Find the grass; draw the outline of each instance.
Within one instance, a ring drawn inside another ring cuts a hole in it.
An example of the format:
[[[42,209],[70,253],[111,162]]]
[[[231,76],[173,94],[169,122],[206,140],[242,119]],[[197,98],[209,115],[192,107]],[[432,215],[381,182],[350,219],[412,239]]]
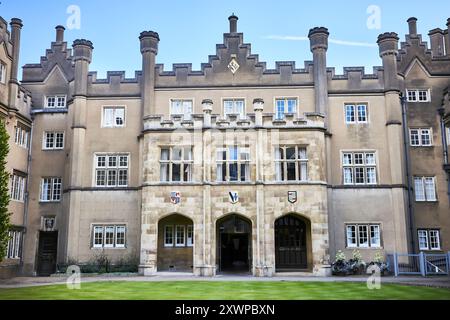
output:
[[[198,281],[170,282],[122,282],[101,282],[81,283],[81,290],[70,290],[64,285],[57,285],[7,289],[0,289],[0,300],[450,300],[450,289],[396,285],[390,284],[382,285],[381,290],[369,290],[365,283],[283,282],[220,282]]]

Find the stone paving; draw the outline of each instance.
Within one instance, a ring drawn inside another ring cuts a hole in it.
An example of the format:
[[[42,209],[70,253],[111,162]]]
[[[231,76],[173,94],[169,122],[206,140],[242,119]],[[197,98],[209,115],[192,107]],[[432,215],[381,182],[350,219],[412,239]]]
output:
[[[153,276],[139,276],[136,274],[123,274],[119,275],[115,274],[103,275],[81,275],[81,282],[105,282],[118,281],[141,282],[170,281],[246,281],[279,282],[283,281],[302,282],[366,282],[368,278],[364,276],[340,277],[325,277],[303,276],[277,276],[270,278],[259,278],[247,275],[218,275],[212,278],[200,277],[185,273],[158,273]],[[60,276],[44,277],[20,277],[4,280],[0,280],[0,289],[26,287],[50,285],[66,283],[67,276],[61,274]],[[381,281],[382,283],[437,287],[450,289],[450,277],[445,276],[441,277],[412,277],[403,276],[399,277],[382,277]]]

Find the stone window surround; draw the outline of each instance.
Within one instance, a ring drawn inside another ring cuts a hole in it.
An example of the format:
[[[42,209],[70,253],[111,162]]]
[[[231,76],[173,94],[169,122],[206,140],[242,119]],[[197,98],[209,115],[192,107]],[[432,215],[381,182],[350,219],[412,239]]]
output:
[[[65,144],[65,131],[61,130],[62,131],[54,130],[56,131],[50,130],[48,131],[44,131],[43,134],[42,146],[42,150],[46,151],[50,151],[54,150],[58,151],[60,150],[64,150]],[[53,134],[53,147],[47,147],[47,140],[48,134]],[[62,147],[56,147],[57,136],[58,134],[62,134]]]
[[[292,114],[296,117],[300,116],[299,115],[299,111],[300,97],[298,96],[275,96],[273,99],[273,108],[274,116],[276,120],[284,120],[284,117],[279,119],[277,116],[278,112],[277,111],[277,101],[280,100],[296,100],[296,109],[295,113],[291,113],[285,112],[284,115],[288,115]]]
[[[424,176],[414,175],[413,179],[414,185],[414,189],[415,201],[419,203],[439,202],[437,197],[438,193],[436,189],[436,177],[434,176]],[[416,180],[418,180],[420,179],[422,180],[422,184],[424,199],[419,199],[417,198],[416,187]],[[434,196],[429,199],[429,195],[426,188],[426,179],[432,179],[433,183],[434,191]]]
[[[126,223],[114,223],[91,223],[91,230],[90,234],[91,234],[90,246],[91,250],[101,250],[105,249],[110,250],[122,250],[127,248],[128,224]],[[113,227],[114,229],[113,246],[105,246],[106,233],[105,228],[107,227]],[[117,245],[117,231],[118,227],[124,227],[124,245]],[[95,244],[95,240],[96,228],[102,228],[102,242],[101,246]]]
[[[115,129],[126,128],[127,112],[127,106],[125,105],[102,105],[101,108],[101,120],[100,127],[104,129]],[[115,117],[113,117],[113,124],[111,125],[106,125],[105,122],[105,110],[107,109],[114,109],[114,115],[116,109],[123,109],[123,120],[122,118],[123,124],[121,125],[117,125],[115,121]]]
[[[239,113],[235,113],[225,114],[225,102],[228,101],[232,100],[233,102],[238,101],[243,101],[243,114],[241,118],[239,119],[243,120],[246,119],[247,115],[247,111],[246,109],[247,105],[246,98],[244,97],[222,97],[221,100],[221,106],[222,110],[221,110],[223,117],[224,118],[225,118],[229,115],[235,115],[240,116],[240,114]]]
[[[304,145],[288,144],[281,145],[275,146],[274,154],[275,172],[275,182],[285,183],[300,182],[304,183],[309,181],[308,176],[309,175],[308,168],[308,162],[309,164],[308,155],[308,146]],[[295,163],[295,172],[296,180],[288,180],[288,169],[287,165],[292,162]],[[295,148],[295,160],[287,159],[286,150],[291,148]],[[277,170],[278,163],[282,165],[280,172],[280,174],[284,176],[284,180],[277,178]],[[300,150],[305,150],[306,159],[301,159],[300,154]],[[303,180],[302,168],[306,163],[306,176]],[[280,155],[280,159],[277,159],[277,150],[283,149],[283,155]],[[301,168],[298,167],[301,166]]]
[[[417,231],[418,242],[419,250],[428,251],[441,251],[442,246],[442,242],[440,233],[440,229],[432,228],[418,228]],[[431,247],[431,232],[436,232],[436,233],[438,240],[438,246],[440,247],[432,248]],[[425,232],[427,240],[427,248],[423,247],[421,247],[420,240],[420,236],[421,232]]]
[[[409,132],[410,146],[413,147],[433,147],[434,142],[433,139],[433,131],[431,127],[430,128],[426,127],[411,127],[410,129],[409,127]],[[412,138],[412,131],[416,130],[418,131],[418,135],[419,143],[418,145],[414,145],[413,146],[411,136]],[[422,132],[428,130],[429,134],[429,136],[430,144],[423,144],[422,136]]]
[[[379,165],[378,152],[375,150],[341,150],[341,163],[342,181],[343,185],[348,186],[373,186],[379,184]],[[344,170],[346,167],[350,167],[354,169],[356,167],[360,167],[364,168],[364,173],[365,173],[364,177],[365,183],[356,183],[356,176],[353,169],[353,183],[345,183],[345,175]],[[375,183],[367,183],[367,168],[375,168],[375,179],[376,179]],[[364,164],[358,165],[354,163],[354,155],[360,153],[364,154]],[[349,165],[344,164],[344,154],[352,154],[353,164]],[[375,164],[371,165],[366,164],[366,154],[374,154]]]
[[[14,136],[16,146],[17,145],[23,148],[28,149],[29,147],[31,135],[31,129],[24,125],[18,122],[14,129],[15,129]]]
[[[19,230],[13,230],[15,229],[7,231],[10,238],[7,244],[6,256],[4,257],[7,259],[17,260],[21,259],[22,249],[22,245],[23,231]]]
[[[7,64],[0,60],[0,84],[6,85],[7,71]]]
[[[44,109],[63,109],[67,108],[67,95],[63,94],[54,94],[50,95],[45,95],[44,98]],[[48,102],[49,98],[55,98],[55,105],[53,106],[48,106]],[[58,106],[58,99],[60,98],[64,98],[64,106]]]
[[[191,120],[193,114],[194,116],[195,112],[195,99],[193,98],[170,98],[169,101],[169,108],[170,116],[183,116],[183,119],[186,120]],[[172,113],[172,105],[174,101],[180,101],[185,102],[190,101],[191,103],[191,113],[189,117],[188,118],[184,112],[182,114],[176,113]]]
[[[358,103],[351,102],[353,103],[347,102],[349,103],[344,103],[344,121],[347,125],[358,124],[368,124],[370,119],[369,114],[369,103],[367,102],[356,102]],[[347,121],[347,107],[349,106],[353,106],[354,108],[354,121]],[[365,112],[366,120],[364,121],[360,121],[359,118],[359,109],[358,111],[359,106],[365,106]]]
[[[194,150],[194,145],[159,145],[160,153],[159,159],[160,177],[160,182],[165,183],[186,183],[193,182]],[[173,165],[180,165],[180,181],[173,181]],[[173,149],[181,149],[181,160],[173,160]],[[169,171],[166,180],[163,180],[162,171],[163,165],[166,165]],[[162,155],[163,150],[169,150],[168,159],[162,160]],[[190,168],[188,174],[187,181],[184,181],[184,174],[187,166]],[[189,159],[185,159],[185,155],[186,149],[190,149],[190,154]]]
[[[96,188],[121,188],[128,187],[131,174],[131,170],[130,166],[131,162],[131,155],[129,152],[117,153],[112,153],[94,152],[93,175],[93,186]],[[127,157],[127,166],[120,166],[120,158],[117,162],[117,166],[113,167],[109,167],[109,165],[106,165],[108,161],[107,157]],[[108,170],[116,170],[116,185],[108,185]],[[127,178],[126,185],[119,185],[119,170],[127,170]],[[105,185],[98,185],[97,174],[98,170],[105,170]],[[98,167],[98,157],[106,157],[105,162],[106,167]]]
[[[381,222],[373,222],[369,223],[365,222],[346,222],[344,230],[345,240],[345,249],[372,250],[384,250],[383,243],[383,227]],[[368,246],[359,246],[359,226],[367,226]],[[371,226],[378,226],[379,230],[379,246],[371,246]],[[348,227],[352,226],[356,226],[356,242],[357,242],[356,246],[349,246],[348,235]]]
[[[42,177],[40,183],[40,197],[39,202],[42,203],[52,203],[61,202],[62,198],[62,193],[63,185],[62,178],[60,177]],[[50,198],[52,199],[43,199],[44,185],[45,180],[50,180]],[[56,189],[59,191],[55,200],[55,186],[60,186]]]
[[[218,146],[215,149],[215,169],[216,177],[215,181],[218,183],[247,183],[251,182],[251,165],[250,146],[246,144],[241,145],[236,142],[233,144]],[[231,180],[231,173],[230,166],[236,163],[236,168],[237,180]],[[231,159],[230,152],[231,147],[236,149],[236,159]],[[244,181],[241,180],[242,176],[242,165],[246,165],[246,172]],[[227,155],[225,156],[226,160],[218,159],[217,156],[219,152],[223,155],[223,151]],[[223,179],[219,180],[219,165],[222,165],[222,171],[220,175]],[[248,159],[242,159],[241,155],[248,154]],[[223,177],[223,165],[225,168],[225,177]]]
[[[10,177],[10,197],[11,201],[19,202],[23,203],[25,198],[26,188],[27,179],[27,175],[24,173],[14,170],[12,175]]]
[[[431,102],[431,89],[429,88],[424,88],[422,89],[406,89],[406,94],[407,102],[420,103],[427,103]],[[425,92],[426,90],[427,100],[419,100],[419,92]],[[411,101],[409,93],[411,92],[415,92],[415,100],[412,100]]]

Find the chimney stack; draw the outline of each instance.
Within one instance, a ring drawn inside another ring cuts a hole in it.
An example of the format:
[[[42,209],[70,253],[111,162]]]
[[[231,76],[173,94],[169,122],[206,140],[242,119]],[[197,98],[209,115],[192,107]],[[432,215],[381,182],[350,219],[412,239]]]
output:
[[[310,30],[308,36],[310,40],[310,49],[313,54],[314,74],[315,98],[315,111],[326,116],[328,113],[328,88],[327,65],[327,59],[328,41],[329,33],[327,28],[321,27],[317,27]]]
[[[156,56],[158,53],[158,48],[160,40],[158,33],[151,31],[145,31],[141,33],[139,38],[141,46],[142,62],[142,77],[141,84],[142,106],[142,116],[144,117],[155,114],[155,95],[154,91],[155,83],[155,78]]]
[[[432,53],[433,57],[437,57],[445,55],[444,54],[444,31],[439,28],[438,28],[431,30],[429,33],[430,40]]]
[[[10,23],[11,29],[11,42],[13,45],[13,57],[11,75],[11,80],[16,81],[17,81],[18,77],[18,64],[20,48],[20,44],[21,30],[23,26],[22,21],[22,20],[15,18],[13,18]]]
[[[57,25],[55,29],[56,29],[56,42],[59,43],[63,42],[64,40],[64,35],[65,27],[61,25]]]
[[[414,17],[412,17],[407,20],[407,21],[409,25],[409,33],[410,37],[417,37],[417,21],[418,19]]]
[[[238,17],[234,15],[234,13],[227,19],[229,19],[230,25],[230,33],[237,33],[237,25]]]

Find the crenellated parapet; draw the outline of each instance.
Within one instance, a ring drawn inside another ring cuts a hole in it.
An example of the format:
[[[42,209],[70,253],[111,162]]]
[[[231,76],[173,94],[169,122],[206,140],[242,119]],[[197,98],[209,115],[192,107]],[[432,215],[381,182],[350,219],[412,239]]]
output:
[[[261,129],[274,130],[278,129],[289,130],[326,130],[325,123],[325,115],[317,113],[304,113],[300,116],[292,114],[288,114],[282,119],[277,119],[274,113],[263,113],[264,103],[263,99],[255,99],[253,104],[254,108],[254,113],[248,113],[244,118],[237,114],[231,114],[224,116],[216,114],[212,114],[212,100],[206,99],[202,102],[203,108],[203,114],[194,114],[188,119],[180,115],[172,115],[168,117],[164,117],[164,115],[152,115],[144,118],[144,132],[159,131],[190,130],[204,130],[208,129],[221,130],[250,130]]]

